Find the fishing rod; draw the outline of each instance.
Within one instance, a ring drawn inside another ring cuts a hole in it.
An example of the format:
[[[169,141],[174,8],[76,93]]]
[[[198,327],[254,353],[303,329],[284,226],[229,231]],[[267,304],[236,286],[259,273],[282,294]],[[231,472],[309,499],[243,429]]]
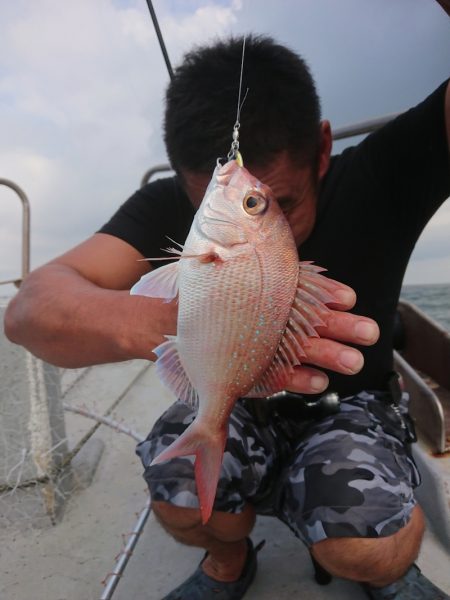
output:
[[[166,65],[169,75],[170,79],[173,80],[173,71],[164,41],[154,9],[152,2],[152,0],[147,0],[147,4],[153,23],[154,27],[159,43]]]

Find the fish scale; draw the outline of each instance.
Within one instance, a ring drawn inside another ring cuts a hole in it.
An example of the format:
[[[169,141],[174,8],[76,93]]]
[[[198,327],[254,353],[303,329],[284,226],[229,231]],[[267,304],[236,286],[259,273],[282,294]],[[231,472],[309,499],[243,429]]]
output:
[[[295,242],[289,225],[269,188],[260,182],[234,159],[216,168],[201,205],[196,214],[179,261],[155,270],[146,275],[132,288],[131,293],[171,299],[178,293],[178,328],[176,337],[170,337],[154,351],[157,356],[156,369],[163,382],[181,399],[199,408],[195,420],[175,442],[155,459],[152,465],[180,456],[195,455],[195,474],[202,521],[207,522],[211,515],[228,431],[228,418],[236,401],[242,396],[263,397],[284,389],[296,364],[300,364],[308,337],[317,334],[315,328],[327,310],[325,303],[333,301],[318,267],[309,263],[299,263]]]

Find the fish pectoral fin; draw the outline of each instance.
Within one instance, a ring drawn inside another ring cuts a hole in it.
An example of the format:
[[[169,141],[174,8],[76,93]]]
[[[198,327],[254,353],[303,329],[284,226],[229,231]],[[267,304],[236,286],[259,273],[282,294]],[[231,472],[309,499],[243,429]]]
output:
[[[198,407],[198,395],[191,383],[180,360],[177,342],[177,338],[173,336],[166,336],[167,340],[154,349],[154,352],[158,358],[155,364],[156,372],[162,381],[177,397],[190,406],[195,409]]]
[[[284,389],[291,379],[294,367],[301,364],[306,357],[305,349],[310,345],[309,338],[314,337],[319,337],[315,327],[326,325],[324,318],[331,311],[325,304],[339,301],[334,296],[330,288],[327,278],[320,274],[324,269],[307,261],[299,263],[299,272],[298,283],[294,300],[285,329],[271,364],[253,389],[247,393],[245,397],[266,397]]]
[[[167,302],[175,298],[178,293],[178,263],[172,263],[156,269],[144,275],[130,290],[130,295],[140,295],[158,298],[164,298]]]
[[[330,309],[325,305],[329,303],[338,302],[330,289],[329,279],[320,274],[324,269],[309,262],[299,262],[299,271],[298,282],[295,296],[284,332],[281,338],[274,360],[279,369],[283,369],[287,366],[291,370],[295,365],[300,365],[306,356],[305,349],[310,345],[309,338],[314,337],[320,337],[315,328],[326,325],[324,318],[330,313]]]

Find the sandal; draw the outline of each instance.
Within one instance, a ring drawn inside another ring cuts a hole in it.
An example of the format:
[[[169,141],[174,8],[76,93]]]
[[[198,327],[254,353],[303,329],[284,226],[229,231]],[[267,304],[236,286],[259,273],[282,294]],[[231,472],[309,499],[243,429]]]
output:
[[[363,588],[370,599],[375,600],[450,600],[450,597],[444,592],[438,588],[422,574],[419,568],[414,563],[404,576],[394,583],[382,588],[375,588],[367,584],[363,584]]]
[[[253,581],[256,573],[257,565],[257,553],[265,544],[264,540],[254,547],[250,539],[247,537],[248,550],[245,564],[242,572],[238,580],[230,582],[223,582],[215,580],[210,577],[202,570],[201,565],[209,553],[206,553],[196,570],[190,577],[161,600],[239,600],[244,597],[245,593]]]

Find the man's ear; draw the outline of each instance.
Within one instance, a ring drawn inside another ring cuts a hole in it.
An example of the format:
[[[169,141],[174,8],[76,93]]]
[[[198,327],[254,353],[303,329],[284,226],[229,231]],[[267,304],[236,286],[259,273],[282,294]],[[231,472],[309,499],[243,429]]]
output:
[[[332,146],[332,136],[330,122],[327,120],[325,120],[320,122],[320,139],[319,156],[318,171],[319,181],[325,175],[328,169],[329,165]]]

